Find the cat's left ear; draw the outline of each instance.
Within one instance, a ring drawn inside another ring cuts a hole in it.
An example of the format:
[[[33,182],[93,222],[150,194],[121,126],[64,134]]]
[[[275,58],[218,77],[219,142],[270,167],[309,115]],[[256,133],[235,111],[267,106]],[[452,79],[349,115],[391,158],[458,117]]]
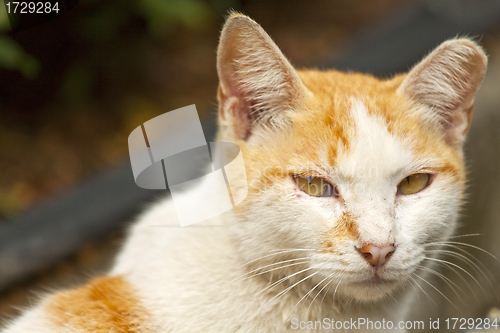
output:
[[[295,109],[305,95],[310,93],[304,85],[293,67],[265,31],[256,22],[241,14],[232,13],[226,22],[221,33],[217,55],[217,69],[220,81],[218,94],[219,106],[219,124],[225,140],[247,140],[258,127],[276,128],[284,126],[288,122],[287,113]]]
[[[487,58],[481,47],[469,39],[456,39],[444,42],[426,57],[411,70],[398,89],[398,93],[405,95],[412,100],[425,106],[427,118],[436,123],[443,132],[446,142],[455,149],[461,149],[466,134],[470,126],[473,110],[474,97],[484,77],[487,64]]]

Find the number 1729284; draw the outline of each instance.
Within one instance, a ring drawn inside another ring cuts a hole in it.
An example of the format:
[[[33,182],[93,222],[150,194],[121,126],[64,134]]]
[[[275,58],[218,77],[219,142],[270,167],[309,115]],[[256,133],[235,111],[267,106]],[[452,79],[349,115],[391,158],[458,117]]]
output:
[[[499,325],[497,321],[499,319],[479,318],[467,318],[469,319],[463,318],[449,318],[445,320],[446,324],[446,329],[458,329],[462,330],[466,329],[487,330],[491,328],[497,329]]]
[[[48,2],[16,2],[13,1],[5,3],[6,9],[8,14],[35,14],[33,13],[40,14],[59,13],[60,10],[58,1],[54,3]]]

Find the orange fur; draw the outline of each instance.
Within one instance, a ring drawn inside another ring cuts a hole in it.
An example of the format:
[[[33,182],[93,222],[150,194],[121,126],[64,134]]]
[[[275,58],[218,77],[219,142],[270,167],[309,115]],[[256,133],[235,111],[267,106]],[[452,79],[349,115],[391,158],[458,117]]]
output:
[[[55,324],[64,327],[69,327],[80,330],[78,332],[109,332],[113,333],[134,332],[145,332],[149,331],[142,326],[145,317],[145,313],[139,301],[135,295],[132,286],[121,277],[116,276],[114,277],[103,277],[95,278],[86,285],[76,289],[60,292],[50,299],[47,307],[47,311]]]
[[[358,225],[350,212],[344,212],[337,224],[325,237],[324,248],[323,250],[327,252],[332,252],[332,247],[334,242],[338,242],[347,239],[357,239],[359,235]]]
[[[278,133],[277,142],[270,146],[249,147],[246,141],[237,141],[243,150],[250,187],[250,195],[256,195],[265,187],[282,182],[293,173],[304,173],[314,176],[320,176],[313,170],[304,170],[301,163],[306,160],[309,165],[321,169],[323,164],[316,148],[321,144],[326,144],[328,167],[335,168],[339,148],[347,152],[355,135],[356,127],[350,114],[352,97],[360,99],[366,106],[370,116],[379,117],[386,125],[390,134],[403,140],[409,138],[412,144],[412,153],[418,156],[427,156],[443,161],[441,165],[427,172],[438,172],[443,176],[451,177],[464,187],[465,181],[465,170],[462,158],[443,139],[442,135],[430,124],[424,124],[416,111],[412,112],[415,107],[414,103],[396,92],[406,74],[396,76],[390,79],[379,79],[372,76],[356,73],[344,73],[336,71],[299,70],[298,73],[306,88],[314,94],[305,99],[297,111],[291,115],[294,129]],[[354,227],[355,223],[344,223],[341,218],[333,234],[344,237],[352,237],[358,233]],[[235,208],[244,211],[244,207]]]

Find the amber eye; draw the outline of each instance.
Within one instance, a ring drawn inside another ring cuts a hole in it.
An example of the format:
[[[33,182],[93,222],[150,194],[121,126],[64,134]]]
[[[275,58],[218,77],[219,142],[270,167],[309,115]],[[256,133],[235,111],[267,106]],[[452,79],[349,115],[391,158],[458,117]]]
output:
[[[308,176],[293,175],[293,178],[298,187],[304,192],[312,196],[319,197],[334,196],[338,196],[338,194],[335,187],[321,178],[316,177]]]
[[[429,183],[430,175],[425,173],[420,173],[418,174],[414,174],[407,177],[398,185],[398,192],[405,195],[413,194],[418,192],[424,189]]]

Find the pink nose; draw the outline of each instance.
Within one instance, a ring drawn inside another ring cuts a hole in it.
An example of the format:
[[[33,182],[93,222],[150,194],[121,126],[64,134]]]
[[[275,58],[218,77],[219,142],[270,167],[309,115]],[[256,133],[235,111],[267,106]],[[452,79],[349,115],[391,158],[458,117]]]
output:
[[[395,250],[394,244],[382,247],[379,247],[369,244],[357,249],[364,257],[372,266],[379,267],[385,264],[389,259]]]

